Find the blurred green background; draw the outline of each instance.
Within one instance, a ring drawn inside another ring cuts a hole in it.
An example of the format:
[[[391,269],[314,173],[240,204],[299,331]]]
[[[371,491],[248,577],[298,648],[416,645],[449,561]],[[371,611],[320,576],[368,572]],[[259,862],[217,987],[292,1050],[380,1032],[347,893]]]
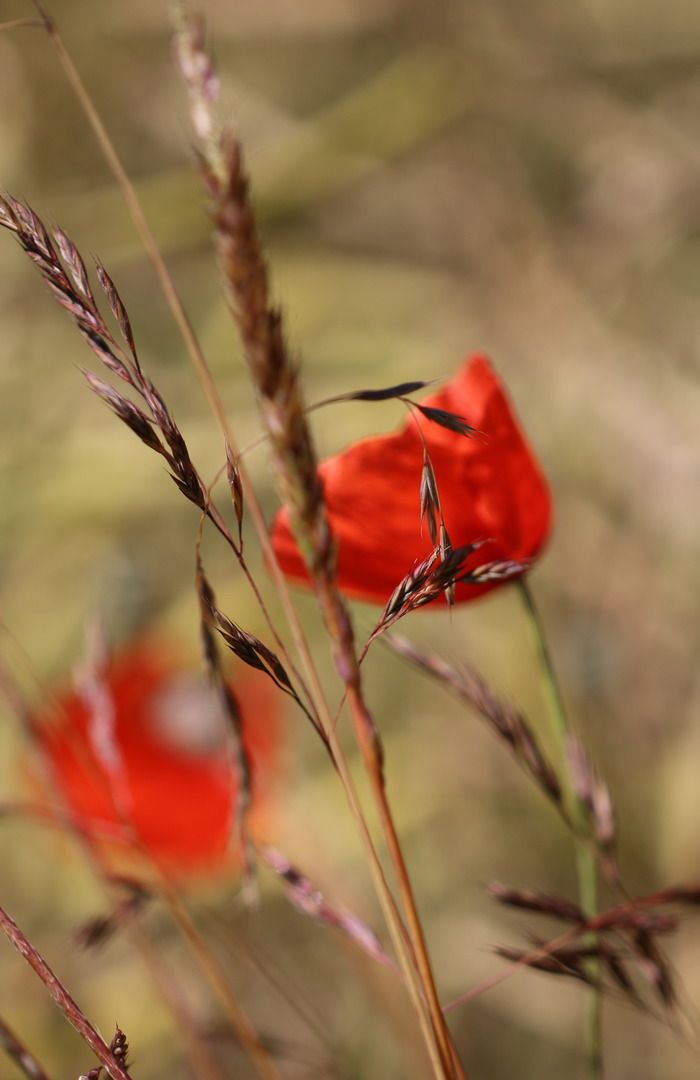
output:
[[[629,889],[642,892],[700,876],[699,573],[700,387],[700,8],[686,0],[445,0],[436,4],[406,0],[220,0],[204,5],[222,81],[223,115],[234,116],[245,145],[277,295],[303,362],[308,400],[359,387],[448,376],[469,351],[488,352],[501,372],[553,488],[558,524],[533,578],[570,709],[614,794],[621,825],[621,864]],[[31,685],[22,649],[41,682],[65,681],[81,653],[84,618],[99,609],[116,643],[145,626],[198,655],[192,572],[197,513],[180,498],[159,464],[88,392],[77,369],[92,358],[8,235],[0,238],[0,605],[3,661]],[[495,909],[482,892],[490,879],[574,896],[570,840],[543,801],[476,717],[379,648],[367,661],[368,686],[386,739],[389,781],[445,1001],[501,968],[493,943],[519,944],[534,921]],[[53,13],[138,189],[209,359],[241,446],[259,432],[240,352],[219,287],[193,156],[185,96],[173,68],[166,4],[63,1]],[[66,230],[86,255],[97,252],[113,275],[129,310],[144,364],[172,407],[205,478],[221,464],[221,442],[120,197],[41,29],[24,29],[0,35],[0,184]],[[191,908],[228,963],[233,982],[260,1029],[279,1043],[284,1076],[389,1077],[428,1075],[413,1020],[390,973],[290,908],[276,882],[265,879],[260,912],[242,916],[231,886],[193,893]],[[117,1019],[130,1038],[138,1080],[189,1077],[174,1026],[125,937],[94,954],[76,950],[70,933],[105,900],[71,844],[7,817],[0,832],[1,902],[18,918],[105,1034]],[[562,980],[522,972],[451,1016],[456,1039],[477,1079],[582,1077],[579,1051],[582,990]],[[290,715],[288,764],[269,837],[337,902],[383,929],[368,875],[337,785],[306,726]],[[467,659],[544,728],[539,679],[518,595],[508,588],[452,615],[425,610],[405,624],[406,632],[455,661]],[[54,1077],[76,1076],[92,1062],[27,968],[0,941],[0,1015],[20,1031]],[[659,1023],[611,1000],[604,1013],[610,1080],[696,1077],[699,1055]],[[313,416],[321,454],[402,420],[402,408],[393,402],[374,410],[345,404]],[[218,1013],[164,917],[155,910],[145,929],[174,971],[203,1026],[216,1028]],[[224,609],[261,637],[265,628],[226,549],[209,539],[206,560]],[[700,922],[691,918],[668,944],[690,1010],[700,994]],[[23,793],[23,744],[10,715],[2,720],[2,799]],[[264,449],[249,458],[266,509],[276,506]],[[252,1075],[235,1046],[217,1042],[226,1076]],[[331,668],[311,600],[298,600],[323,664]],[[6,0],[2,19],[27,16],[29,4]],[[355,608],[360,635],[372,628],[375,610]],[[300,1020],[289,1001],[301,996],[315,1023]],[[16,1076],[14,1065],[0,1058],[0,1077]],[[268,593],[273,593],[260,559],[253,560]]]

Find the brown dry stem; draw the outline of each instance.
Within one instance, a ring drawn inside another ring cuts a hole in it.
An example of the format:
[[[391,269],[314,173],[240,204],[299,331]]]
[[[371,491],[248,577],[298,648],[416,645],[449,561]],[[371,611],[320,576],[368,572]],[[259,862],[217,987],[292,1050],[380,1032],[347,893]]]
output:
[[[115,1058],[110,1048],[103,1040],[55,973],[8,913],[0,906],[0,928],[17,951],[27,962],[42,982],[57,1005],[69,1022],[92,1050],[112,1080],[132,1080]]]
[[[363,693],[350,615],[335,585],[334,549],[317,470],[316,454],[306,417],[297,366],[291,360],[283,333],[281,314],[271,303],[267,269],[258,238],[256,222],[249,197],[240,144],[230,131],[221,135],[216,162],[202,161],[203,177],[211,199],[218,254],[258,399],[263,423],[270,440],[277,484],[283,504],[289,507],[295,531],[306,560],[328,633],[332,639],[335,666],[344,684],[356,739],[359,745],[401,895],[411,946],[412,960],[420,982],[420,991],[411,978],[411,961],[393,916],[389,925],[421,1019],[437,1076],[461,1075],[439,1001],[425,939],[408,871],[386,793],[381,742]],[[345,786],[350,774],[344,776],[335,739],[331,745]],[[331,724],[326,737],[333,738]]]
[[[0,1047],[13,1062],[28,1080],[50,1080],[49,1076],[33,1054],[4,1020],[0,1016]]]

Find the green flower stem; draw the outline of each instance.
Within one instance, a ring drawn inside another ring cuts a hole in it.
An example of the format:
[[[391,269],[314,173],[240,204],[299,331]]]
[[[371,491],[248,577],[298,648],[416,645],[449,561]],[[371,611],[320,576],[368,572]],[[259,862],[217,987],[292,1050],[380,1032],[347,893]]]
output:
[[[579,904],[585,915],[590,918],[598,914],[598,876],[596,856],[588,841],[587,813],[575,790],[569,762],[568,744],[571,736],[571,730],[542,622],[526,577],[522,576],[517,582],[527,614],[540,664],[543,690],[552,731],[558,743],[561,762],[561,781],[574,832]],[[594,1080],[599,1080],[603,1075],[602,1032],[602,994],[598,985],[591,987],[587,1000],[585,1034],[585,1050],[589,1076]],[[599,962],[595,958],[588,961],[587,970],[596,983],[599,976]],[[595,942],[595,935],[590,935],[589,943]]]

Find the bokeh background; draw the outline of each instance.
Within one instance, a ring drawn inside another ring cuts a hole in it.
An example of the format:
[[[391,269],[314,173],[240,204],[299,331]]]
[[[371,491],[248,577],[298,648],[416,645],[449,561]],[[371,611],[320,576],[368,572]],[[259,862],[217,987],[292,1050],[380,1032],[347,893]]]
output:
[[[622,872],[635,892],[700,877],[699,585],[700,377],[700,9],[686,0],[440,0],[242,0],[204,5],[222,81],[223,113],[234,117],[244,140],[278,296],[303,363],[309,400],[360,387],[448,375],[471,350],[490,353],[505,380],[554,490],[557,528],[533,579],[570,709],[614,794],[620,820]],[[197,616],[191,576],[197,515],[179,496],[160,465],[88,392],[77,369],[91,357],[8,235],[0,238],[0,599],[3,661],[29,689],[66,682],[81,655],[84,619],[98,610],[116,645],[147,628],[197,662]],[[368,683],[386,740],[390,786],[446,1001],[500,969],[493,944],[518,943],[532,922],[495,909],[482,890],[493,879],[574,896],[570,841],[549,809],[476,717],[379,649],[367,662]],[[219,287],[193,157],[184,95],[173,67],[166,4],[64,2],[54,8],[61,30],[133,178],[206,351],[242,446],[259,431],[239,349]],[[264,877],[260,911],[242,914],[234,882],[193,890],[187,903],[229,966],[231,979],[259,1027],[278,1047],[285,1076],[390,1077],[427,1075],[415,1027],[392,977],[351,945],[291,909],[277,882]],[[175,413],[203,475],[212,477],[222,460],[219,437],[120,197],[40,29],[0,35],[0,184],[66,229],[85,253],[97,252],[120,285],[146,365]],[[138,1080],[188,1076],[177,1032],[126,937],[93,954],[76,949],[71,934],[85,917],[105,908],[104,896],[72,844],[8,816],[0,825],[0,902],[18,918],[106,1034],[116,1019],[130,1036]],[[582,992],[575,984],[522,972],[451,1016],[454,1030],[476,1077],[579,1077]],[[382,929],[368,875],[338,788],[308,730],[292,715],[269,835],[324,891]],[[405,630],[453,660],[467,659],[543,727],[543,700],[526,623],[515,590],[504,589],[476,605],[415,615]],[[20,1031],[53,1076],[78,1076],[92,1061],[22,962],[0,942],[0,1014]],[[697,1077],[699,1055],[661,1023],[610,1000],[604,1018],[610,1080]],[[322,454],[403,419],[398,403],[370,409],[346,404],[313,416]],[[164,915],[154,909],[144,925],[214,1039],[219,1015]],[[206,559],[224,609],[263,637],[263,623],[227,551],[210,539]],[[700,922],[690,918],[668,946],[690,1012],[700,993]],[[9,712],[1,725],[0,781],[3,801],[25,793],[23,741]],[[264,448],[249,457],[264,506],[272,513],[275,501]],[[248,1076],[248,1063],[229,1042],[216,1041],[227,1075]],[[311,600],[300,597],[300,609],[326,667],[327,652]],[[2,19],[26,16],[29,5],[6,0]],[[357,628],[368,632],[376,612],[357,606]],[[0,1077],[16,1076],[15,1065],[0,1059]],[[265,568],[253,561],[276,611]]]

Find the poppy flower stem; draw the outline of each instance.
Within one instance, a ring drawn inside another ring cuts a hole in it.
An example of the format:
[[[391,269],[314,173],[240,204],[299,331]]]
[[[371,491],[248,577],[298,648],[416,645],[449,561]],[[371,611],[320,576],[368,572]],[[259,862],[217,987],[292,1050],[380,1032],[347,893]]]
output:
[[[589,919],[598,914],[598,871],[595,851],[588,842],[586,810],[576,791],[569,758],[572,733],[543,624],[526,576],[522,575],[516,582],[527,614],[539,662],[543,689],[551,728],[559,747],[563,775],[561,781],[569,803],[568,809],[574,835],[576,866],[580,907]],[[594,1080],[599,1080],[603,1075],[602,1026],[602,994],[599,982],[599,962],[595,957],[587,961],[588,973],[594,984],[590,989],[587,1003],[584,1045],[589,1076]],[[591,935],[588,944],[595,944],[595,935]]]

